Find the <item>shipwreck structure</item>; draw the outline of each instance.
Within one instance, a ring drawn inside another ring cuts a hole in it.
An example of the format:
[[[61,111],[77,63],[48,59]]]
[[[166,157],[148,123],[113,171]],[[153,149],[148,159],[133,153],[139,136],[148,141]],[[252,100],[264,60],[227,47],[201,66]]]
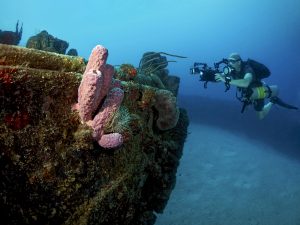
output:
[[[62,55],[54,53],[8,45],[0,45],[0,204],[2,217],[1,223],[6,225],[21,224],[76,225],[111,224],[151,225],[155,223],[155,213],[162,213],[176,181],[176,171],[182,154],[184,142],[187,135],[188,119],[186,111],[176,105],[176,95],[169,90],[143,84],[137,80],[119,80],[114,68],[105,62],[109,52],[102,46],[96,46],[91,55],[88,65],[79,57]],[[139,71],[132,68],[129,71],[132,78],[139,76]],[[99,93],[104,96],[99,99]]]

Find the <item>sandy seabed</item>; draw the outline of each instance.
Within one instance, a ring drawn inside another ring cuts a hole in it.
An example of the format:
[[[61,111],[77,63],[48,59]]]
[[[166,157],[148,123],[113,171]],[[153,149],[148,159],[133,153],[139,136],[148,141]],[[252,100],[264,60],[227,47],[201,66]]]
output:
[[[184,153],[177,174],[177,182],[164,213],[158,215],[156,225],[281,225],[300,225],[300,161],[281,153],[285,149],[278,150],[273,146],[251,137],[215,126],[191,122],[189,129],[189,134],[184,149]]]

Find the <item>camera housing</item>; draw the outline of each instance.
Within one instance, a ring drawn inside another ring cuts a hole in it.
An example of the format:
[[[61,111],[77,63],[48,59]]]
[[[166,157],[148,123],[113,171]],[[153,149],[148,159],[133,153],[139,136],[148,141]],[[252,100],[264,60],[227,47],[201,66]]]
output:
[[[226,65],[223,69],[223,74],[226,76],[228,76],[235,70],[231,67]]]
[[[196,74],[200,74],[201,73],[201,69],[198,67],[193,67],[191,68],[190,69],[190,73],[194,75]]]
[[[220,65],[224,65],[223,68],[223,73],[227,76],[229,76],[232,71],[232,68],[229,66],[228,61],[227,59],[222,59],[221,61],[214,63],[214,68],[210,67],[205,63],[201,63],[197,62],[194,63],[193,67],[190,68],[190,73],[194,75],[200,74],[200,81],[203,81],[204,83],[204,87],[207,88],[207,83],[210,82],[216,82],[215,77],[216,73],[221,73],[220,69]],[[224,84],[228,86],[230,84]]]
[[[192,68],[190,68],[190,73],[194,75],[200,74],[200,81],[207,81],[216,82],[215,79],[215,73],[219,72],[218,71],[217,69],[213,69],[210,67],[205,63],[199,63],[195,62]]]

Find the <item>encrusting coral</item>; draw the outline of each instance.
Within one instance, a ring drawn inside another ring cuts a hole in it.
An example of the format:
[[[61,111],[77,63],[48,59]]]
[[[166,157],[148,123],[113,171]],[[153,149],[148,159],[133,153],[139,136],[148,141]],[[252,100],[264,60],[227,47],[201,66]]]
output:
[[[179,113],[179,108],[177,107],[176,98],[170,91],[166,90],[157,90],[156,93],[154,107],[158,110],[159,114],[159,117],[156,122],[157,127],[161,130],[167,130],[175,127],[178,121],[179,116],[180,112]]]
[[[124,92],[120,87],[120,82],[113,79],[114,69],[112,66],[106,63],[108,55],[108,50],[102,46],[98,45],[93,50],[91,54],[78,91],[78,104],[76,107],[78,110],[82,121],[87,123],[93,130],[93,136],[100,146],[104,148],[112,148],[119,147],[123,142],[123,136],[119,133],[104,134],[104,127],[109,121],[122,103]],[[104,101],[104,104],[100,104]]]
[[[170,75],[167,67],[170,62],[177,62],[173,60],[167,60],[166,56],[162,56],[165,55],[170,56],[178,58],[188,58],[183,56],[175,55],[163,52],[145,52],[142,57],[137,68],[130,64],[115,65],[115,70],[114,78],[118,79],[122,81],[132,81],[132,82],[148,86],[151,86],[160,89],[165,89],[171,91],[173,95],[177,96],[179,88],[180,79],[178,76]]]
[[[18,45],[22,37],[23,28],[23,24],[22,23],[20,30],[19,27],[19,20],[16,25],[16,27],[15,32],[11,31],[4,31],[0,30],[0,43],[3,44],[14,45]]]
[[[20,224],[77,225],[104,225],[109,224],[154,225],[157,213],[162,213],[176,182],[176,172],[183,149],[184,142],[187,135],[188,119],[186,110],[180,109],[179,118],[175,126],[175,121],[166,115],[176,115],[175,95],[155,87],[132,81],[122,81],[110,79],[111,67],[105,63],[107,56],[107,50],[100,46],[95,54],[101,59],[90,61],[86,74],[91,74],[86,77],[82,76],[86,66],[82,58],[56,54],[39,50],[0,44],[0,191],[1,224],[11,225]],[[92,141],[96,131],[87,124],[93,125],[99,116],[100,128],[100,135],[106,143],[111,141],[109,136],[103,136],[112,133],[121,133],[125,143],[113,151],[106,151]],[[87,118],[83,120],[78,112],[70,109],[78,100],[78,90],[81,80],[81,103],[88,99],[88,93],[83,84],[87,78],[96,78],[90,83],[95,84],[100,81],[100,85],[91,86],[90,101],[85,102],[86,106],[93,106],[93,113],[80,112]],[[173,126],[163,126],[173,129],[159,130],[157,120],[168,123]],[[96,92],[92,88],[105,86],[107,77],[108,88]],[[119,104],[125,91],[120,109]],[[98,103],[93,103],[97,95]],[[99,95],[104,97],[99,102]],[[107,90],[106,95],[102,91]]]
[[[121,64],[117,69],[116,67],[115,76],[115,77],[121,80],[128,81],[133,80],[137,75],[137,69],[131,64]]]
[[[48,33],[45,29],[38,34],[29,38],[26,44],[27,49],[28,48],[32,48],[41,50],[45,51],[54,52],[61,54],[65,54],[68,47],[69,47],[69,43],[63,40],[57,38]]]

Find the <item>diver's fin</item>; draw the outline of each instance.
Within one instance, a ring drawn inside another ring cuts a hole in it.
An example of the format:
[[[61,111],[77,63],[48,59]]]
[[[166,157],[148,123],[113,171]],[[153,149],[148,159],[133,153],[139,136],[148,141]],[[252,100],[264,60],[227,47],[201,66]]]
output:
[[[298,107],[293,106],[286,103],[281,100],[280,98],[276,97],[271,97],[270,99],[270,103],[271,102],[278,105],[289,109],[293,109],[298,110]]]

